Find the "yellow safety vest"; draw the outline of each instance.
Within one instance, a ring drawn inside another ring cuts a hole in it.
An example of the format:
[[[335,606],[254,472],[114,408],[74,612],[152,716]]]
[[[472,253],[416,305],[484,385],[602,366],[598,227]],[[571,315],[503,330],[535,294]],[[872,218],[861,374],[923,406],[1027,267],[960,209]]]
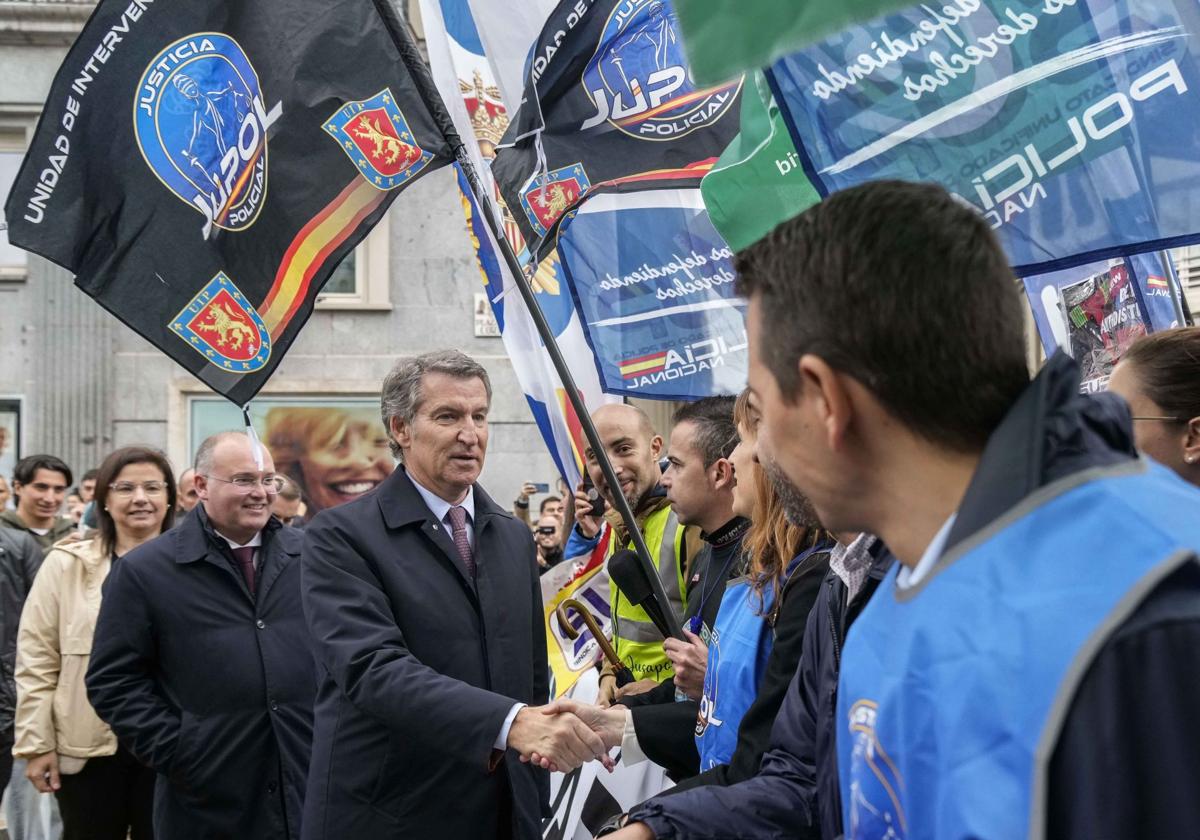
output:
[[[615,584],[610,584],[610,603],[612,619],[613,645],[618,658],[629,668],[637,680],[648,678],[661,681],[673,676],[673,667],[662,648],[664,637],[650,620],[645,610],[630,603]],[[684,614],[686,607],[683,561],[685,531],[668,505],[647,517],[642,527],[643,536],[672,610],[678,619]],[[617,547],[614,540],[610,545],[610,556]],[[632,549],[632,542],[623,547]]]

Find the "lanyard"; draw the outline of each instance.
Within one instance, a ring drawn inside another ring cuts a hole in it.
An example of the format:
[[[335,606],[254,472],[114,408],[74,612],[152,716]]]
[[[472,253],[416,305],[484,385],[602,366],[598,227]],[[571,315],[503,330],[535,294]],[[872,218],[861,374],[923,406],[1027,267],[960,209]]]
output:
[[[703,621],[703,614],[704,608],[712,594],[726,581],[733,561],[739,557],[742,552],[732,551],[715,583],[704,592],[708,580],[703,581],[701,585],[701,599],[698,611],[688,620],[688,630],[694,634],[699,634]],[[712,567],[710,563],[709,572]]]

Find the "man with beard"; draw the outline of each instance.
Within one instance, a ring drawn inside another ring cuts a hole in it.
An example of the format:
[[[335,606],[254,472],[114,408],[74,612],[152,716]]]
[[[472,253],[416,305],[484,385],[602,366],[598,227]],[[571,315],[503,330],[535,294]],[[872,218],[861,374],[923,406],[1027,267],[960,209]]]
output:
[[[669,601],[665,608],[672,609],[679,618],[685,617],[689,563],[702,548],[699,527],[683,525],[673,511],[660,481],[662,474],[658,461],[664,445],[644,411],[631,405],[613,404],[600,407],[591,416],[620,483],[619,490],[629,503]],[[614,647],[620,660],[631,670],[642,691],[673,676],[673,665],[663,649],[664,638],[642,608],[630,604],[616,586],[609,588]],[[613,491],[608,486],[593,450],[589,446],[585,452],[589,477],[609,508],[606,518],[614,532],[609,551],[633,546],[621,516],[612,507]],[[601,527],[600,517],[594,515],[591,501],[581,492],[576,495],[576,529],[585,539],[593,539]],[[617,697],[615,676],[607,665],[601,675],[598,702],[606,707]]]

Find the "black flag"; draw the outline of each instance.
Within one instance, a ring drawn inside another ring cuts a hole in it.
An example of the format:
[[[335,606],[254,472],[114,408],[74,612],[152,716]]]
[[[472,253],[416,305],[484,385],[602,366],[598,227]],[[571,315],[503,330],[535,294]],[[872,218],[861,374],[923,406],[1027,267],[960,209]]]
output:
[[[700,89],[692,82],[672,4],[663,0],[562,0],[549,17],[530,56],[523,102],[499,148],[492,169],[504,199],[532,252],[541,257],[553,248],[553,234],[564,213],[593,189],[627,191],[696,186],[738,132],[741,81]],[[538,154],[539,135],[545,161]]]
[[[75,271],[77,286],[217,391],[240,404],[249,400],[265,382],[312,311],[314,298],[340,260],[356,246],[406,184],[453,159],[451,146],[417,91],[407,31],[387,23],[370,0],[187,0],[102,0],[60,68],[32,143],[5,207],[11,242]]]

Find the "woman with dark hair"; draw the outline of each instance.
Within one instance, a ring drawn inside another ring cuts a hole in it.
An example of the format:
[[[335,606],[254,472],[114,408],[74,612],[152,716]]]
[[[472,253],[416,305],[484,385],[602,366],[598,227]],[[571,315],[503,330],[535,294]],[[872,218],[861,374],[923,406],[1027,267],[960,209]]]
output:
[[[155,775],[118,744],[110,728],[100,720],[88,701],[84,680],[90,656],[103,583],[113,563],[138,546],[172,527],[177,494],[170,463],[160,451],[136,446],[116,450],[100,465],[95,492],[98,532],[90,541],[58,543],[46,556],[23,609],[18,636],[16,668],[17,699],[15,755],[28,761],[26,774],[40,792],[55,792],[62,818],[64,840],[141,840],[152,837],[152,812]]]
[[[1200,487],[1200,326],[1161,331],[1139,339],[1125,354],[1111,376],[1109,390],[1121,396],[1129,403],[1134,421],[1135,443],[1139,451],[1173,470],[1188,482]]]

